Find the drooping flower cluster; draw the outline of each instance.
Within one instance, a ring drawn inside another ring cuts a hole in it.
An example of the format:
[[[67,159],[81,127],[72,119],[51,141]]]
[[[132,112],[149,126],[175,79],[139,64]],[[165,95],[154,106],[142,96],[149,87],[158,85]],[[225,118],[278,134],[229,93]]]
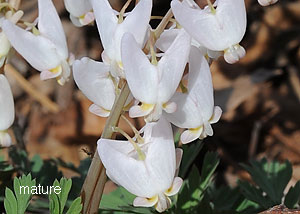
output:
[[[155,207],[158,212],[163,212],[171,206],[171,201],[168,197],[177,193],[182,185],[182,179],[176,176],[176,163],[180,164],[180,158],[176,159],[171,123],[178,127],[189,129],[182,133],[181,138],[182,143],[187,143],[213,135],[211,124],[215,123],[220,119],[222,111],[219,106],[214,106],[212,81],[207,57],[218,56],[223,51],[225,60],[231,63],[238,61],[245,53],[244,49],[238,44],[244,35],[246,24],[245,6],[243,0],[239,0],[238,5],[231,1],[226,4],[220,0],[215,8],[206,8],[202,10],[174,0],[171,5],[176,19],[183,28],[172,27],[164,31],[161,38],[153,38],[153,34],[149,24],[152,5],[152,0],[140,0],[133,10],[124,17],[124,9],[118,15],[111,7],[107,0],[92,0],[91,2],[104,50],[102,54],[103,63],[87,58],[83,58],[74,62],[73,67],[74,79],[80,89],[94,104],[90,107],[90,111],[100,116],[109,116],[114,102],[120,92],[120,83],[126,80],[135,101],[131,103],[129,98],[124,109],[129,109],[129,116],[133,118],[144,117],[146,124],[144,128],[139,132],[135,130],[135,137],[131,138],[118,127],[113,129],[126,137],[127,141],[110,140],[101,138],[98,142],[98,152],[107,172],[109,178],[137,196],[133,203],[134,206]],[[238,13],[237,17],[242,20],[232,22],[231,26],[227,22],[233,10]],[[150,52],[144,53],[143,48],[145,44],[149,44]],[[200,19],[212,19],[208,24]],[[185,76],[188,80],[187,86],[183,85]],[[218,19],[226,19],[223,23],[218,23]],[[188,64],[189,69],[185,75],[185,69]],[[187,90],[178,90],[179,86]],[[200,22],[194,22],[196,17]],[[200,30],[202,35],[198,35]]]
[[[103,63],[87,58],[83,58],[74,62],[73,67],[74,79],[81,90],[94,104],[90,107],[90,111],[100,116],[109,116],[115,99],[120,93],[119,83],[124,78],[127,82],[135,102],[127,101],[130,117],[144,117],[146,122],[142,138],[138,132],[134,138],[125,135],[129,141],[121,141],[102,139],[98,140],[98,152],[107,172],[108,177],[116,183],[122,186],[138,197],[133,201],[134,206],[155,207],[157,211],[162,212],[172,206],[169,197],[177,193],[181,187],[182,179],[176,176],[176,163],[180,163],[176,158],[173,136],[170,122],[179,127],[189,129],[182,134],[181,139],[183,143],[188,143],[198,138],[204,138],[213,134],[211,125],[219,120],[221,113],[221,109],[214,106],[212,81],[208,63],[203,55],[209,52],[224,50],[238,43],[241,39],[225,44],[224,49],[212,49],[201,44],[189,35],[185,29],[168,29],[156,44],[150,44],[150,55],[145,54],[142,49],[147,40],[151,39],[151,33],[147,33],[152,5],[151,0],[141,0],[131,12],[124,16],[123,11],[119,13],[118,18],[107,0],[91,0],[92,5],[104,51],[102,52]],[[187,63],[189,64],[188,81],[188,93],[176,92],[182,80]],[[157,53],[155,49],[160,49],[164,53]],[[167,31],[173,35],[169,38]],[[208,50],[203,54],[203,48]]]
[[[112,127],[113,131],[122,133],[128,141],[98,139],[98,152],[107,172],[109,178],[137,196],[133,203],[134,206],[155,207],[158,212],[163,212],[171,206],[170,196],[177,194],[183,182],[181,178],[177,177],[182,151],[175,149],[171,124],[186,130],[181,135],[180,139],[184,144],[213,135],[212,124],[218,122],[222,113],[222,109],[214,104],[212,79],[208,61],[223,55],[226,62],[234,63],[240,60],[246,53],[244,48],[239,44],[244,36],[246,28],[246,12],[244,0],[216,0],[213,4],[208,0],[208,4],[203,10],[192,0],[172,0],[171,7],[176,23],[162,32],[154,31],[149,24],[152,8],[152,0],[139,0],[132,11],[125,13],[130,0],[125,5],[120,12],[114,10],[108,0],[64,0],[65,6],[69,12],[71,21],[78,27],[90,24],[95,19],[104,49],[101,63],[86,57],[75,61],[72,66],[74,79],[78,87],[93,103],[88,110],[99,116],[106,117],[113,113],[112,108],[121,92],[121,88],[126,81],[131,92],[123,109],[128,111],[131,118],[144,117],[146,124],[139,132],[130,124],[135,134],[133,138],[118,127]],[[2,65],[11,45],[36,69],[40,71],[42,80],[54,78],[62,85],[69,79],[70,73],[69,55],[65,36],[60,19],[51,0],[38,0],[39,15],[37,28],[34,24],[28,24],[25,30],[16,25],[23,12],[7,13],[0,21],[3,30],[0,34],[0,42],[5,45],[0,50],[0,61]],[[1,74],[0,79],[0,144],[9,144],[11,140],[5,131],[11,125],[14,118],[13,100],[7,80]],[[265,5],[277,2],[270,0],[258,0],[260,4]]]
[[[59,84],[63,85],[69,78],[70,74],[70,67],[68,61],[68,57],[69,55],[64,31],[60,20],[55,8],[51,0],[39,0],[38,3],[39,14],[38,21],[38,29],[35,27],[32,28],[32,33],[17,26],[9,20],[3,20],[2,27],[3,31],[11,44],[26,60],[30,64],[37,70],[41,72],[40,76],[42,80],[53,78],[56,78]]]

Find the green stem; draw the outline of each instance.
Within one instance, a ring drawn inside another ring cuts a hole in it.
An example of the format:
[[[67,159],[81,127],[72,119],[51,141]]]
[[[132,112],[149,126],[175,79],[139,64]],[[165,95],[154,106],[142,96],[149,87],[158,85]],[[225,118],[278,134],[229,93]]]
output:
[[[122,114],[121,117],[130,127],[134,133],[136,138],[139,143],[144,143],[144,139],[141,137],[139,132],[131,122]]]
[[[83,205],[83,209],[82,213],[87,214],[94,214],[98,213],[100,201],[102,196],[103,191],[106,180],[106,174],[105,169],[99,157],[97,149],[93,158],[86,178],[83,185],[81,192],[82,201]],[[117,126],[120,116],[123,112],[123,108],[130,93],[130,90],[126,82],[122,89],[120,94],[116,100],[114,104],[109,117],[104,128],[101,138],[111,139],[113,134],[113,127]]]
[[[127,0],[127,1],[121,10],[119,14],[118,24],[121,24],[123,22],[124,18],[124,14],[126,10],[130,4],[132,0]]]
[[[139,159],[140,160],[144,161],[146,157],[144,153],[133,139],[124,131],[121,128],[117,127],[113,127],[113,131],[116,132],[117,132],[123,135],[132,145],[136,151],[138,155]]]
[[[163,18],[162,20],[155,30],[151,36],[155,37],[150,39],[149,39],[145,46],[143,50],[146,54],[149,53],[150,49],[150,44],[154,42],[154,45],[156,41],[160,36],[172,18],[173,17],[173,13],[171,9],[169,9],[169,10]]]
[[[212,15],[213,14],[216,14],[216,10],[213,5],[211,1],[209,0],[207,0],[208,5],[211,10]]]

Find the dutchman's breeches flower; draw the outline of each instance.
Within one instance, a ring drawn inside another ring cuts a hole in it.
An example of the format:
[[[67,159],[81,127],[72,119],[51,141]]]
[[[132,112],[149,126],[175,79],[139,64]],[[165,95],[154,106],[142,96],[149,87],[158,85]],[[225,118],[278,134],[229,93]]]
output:
[[[210,50],[217,51],[224,51],[224,58],[229,63],[234,63],[236,62],[245,55],[245,49],[241,46],[239,44],[245,34],[246,26],[246,13],[244,0],[219,0],[215,2],[215,5],[210,5],[202,9],[189,7],[187,3],[182,3],[178,0],[173,0],[171,3],[172,10],[176,19],[189,34],[198,42]]]
[[[11,47],[10,43],[3,31],[1,29],[0,36],[0,67],[2,67],[5,61],[6,57],[8,54]],[[6,19],[7,19],[14,23],[17,23],[19,19],[23,16],[23,11],[20,11],[20,10],[15,13],[11,13],[13,12],[11,11],[6,12],[5,17],[0,18],[0,27],[2,27],[2,22]]]
[[[94,21],[94,15],[92,11],[92,6],[90,2],[90,0],[64,0],[65,5],[66,9],[70,14],[70,19],[75,26],[79,27],[90,24],[90,23]]]
[[[211,124],[217,123],[220,118],[222,111],[219,106],[214,106],[213,89],[211,75],[207,61],[201,53],[199,49],[192,47],[191,50],[189,62],[188,87],[188,94],[179,93],[179,92],[174,95],[171,100],[172,101],[177,103],[177,111],[171,114],[165,114],[168,120],[175,125],[182,128],[189,128],[181,134],[181,139],[182,143],[188,143],[198,138],[202,139],[208,136],[213,136],[213,131]]]
[[[0,32],[0,67],[2,67],[5,61],[7,54],[8,54],[11,47],[10,43],[7,38],[5,34],[2,32]]]
[[[11,145],[11,138],[7,132],[7,130],[13,123],[15,115],[14,108],[14,102],[13,97],[10,86],[6,78],[3,74],[0,74],[0,147],[7,147]]]
[[[121,11],[118,19],[114,11],[111,7],[108,0],[91,0],[95,16],[98,29],[101,39],[104,50],[102,54],[102,58],[105,63],[110,66],[110,71],[113,77],[119,77],[124,78],[123,64],[121,58],[121,40],[123,36],[126,32],[132,33],[140,48],[144,45],[145,38],[146,34],[148,28],[151,14],[152,6],[152,0],[140,0],[136,7],[124,17],[124,11]]]
[[[122,141],[105,139],[100,139],[98,142],[98,151],[101,159],[107,171],[107,174],[110,179],[125,188],[134,195],[138,196],[133,203],[134,206],[140,206],[149,207],[154,206],[158,212],[162,212],[169,208],[171,204],[170,196],[177,194],[183,182],[181,178],[175,177],[176,165],[176,157],[172,129],[170,123],[162,117],[157,123],[149,123],[144,128],[144,142],[135,143],[137,142]]]
[[[126,79],[134,98],[141,102],[141,105],[134,105],[129,111],[130,117],[140,117],[145,116],[145,120],[148,122],[157,121],[160,117],[163,110],[169,113],[176,111],[176,103],[169,101],[175,92],[182,77],[187,61],[191,43],[189,35],[183,30],[178,35],[172,44],[164,54],[162,58],[157,63],[156,56],[152,57],[152,64],[139,47],[132,35],[128,33],[123,36],[122,43],[122,56]]]
[[[59,84],[63,85],[68,79],[70,75],[70,67],[68,63],[68,50],[65,36],[61,22],[54,6],[51,0],[39,0],[38,3],[39,14],[38,21],[38,30],[35,28],[34,34],[23,29],[17,26],[8,20],[4,20],[3,23],[2,28],[11,44],[27,61],[32,66],[36,69],[42,72],[40,76],[42,80],[53,78],[56,78]]]
[[[109,72],[109,66],[103,63],[92,60],[86,57],[85,57],[80,60],[76,60],[73,65],[73,73],[74,79],[78,87],[85,95],[89,99],[95,103],[90,106],[89,110],[93,113],[99,116],[105,117],[109,116],[112,107],[114,102],[116,93],[116,89],[112,78]]]
[[[179,32],[183,30],[182,29],[172,28],[173,29],[164,30],[164,31],[156,42],[155,45],[158,49],[164,52],[167,50],[175,39]],[[208,57],[214,59],[216,59],[222,55],[223,54],[219,51],[213,51],[208,49],[199,43],[194,39],[191,40],[191,45],[198,48],[201,52],[206,58]]]
[[[121,39],[124,33],[128,31],[134,33],[139,42],[141,47],[144,42],[145,36],[149,21],[152,7],[152,0],[141,0],[135,8],[123,19],[123,14],[119,14],[119,21],[116,15],[116,11],[113,10],[107,0],[92,0],[92,5],[95,12],[96,21],[104,49],[102,56],[104,62],[97,62],[88,58],[84,58],[80,60],[76,60],[73,66],[74,78],[77,85],[82,92],[94,103],[89,109],[93,113],[99,116],[105,117],[109,116],[115,98],[120,92],[118,85],[120,77],[124,77],[120,53]],[[132,100],[132,96],[129,96],[126,105]],[[134,22],[139,19],[138,23]],[[125,106],[126,109],[129,106]]]

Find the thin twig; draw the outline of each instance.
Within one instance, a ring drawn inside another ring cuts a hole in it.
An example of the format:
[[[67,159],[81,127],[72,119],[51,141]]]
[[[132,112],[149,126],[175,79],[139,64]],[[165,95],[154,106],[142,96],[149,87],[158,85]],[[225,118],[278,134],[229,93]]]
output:
[[[21,2],[21,0],[9,0],[9,4],[16,10],[18,10],[20,6]]]
[[[165,16],[164,16],[162,20],[158,26],[155,30],[154,33],[156,41],[160,36],[161,34],[164,30],[172,18],[173,17],[173,13],[171,9],[169,9]]]
[[[16,139],[17,145],[20,149],[25,151],[27,154],[27,151],[25,143],[23,137],[24,136],[23,131],[17,121],[14,121],[12,128],[14,133],[14,135]]]
[[[250,141],[248,154],[248,158],[251,159],[253,158],[256,152],[257,147],[259,138],[259,136],[262,126],[262,122],[260,121],[256,121],[254,124],[254,126],[252,130],[251,137]]]
[[[292,67],[288,69],[289,77],[290,82],[292,87],[294,91],[296,96],[297,96],[299,103],[300,101],[300,82],[299,77],[298,77],[296,68]]]
[[[139,143],[144,143],[144,140],[141,136],[139,132],[131,122],[122,114],[121,117],[130,127],[133,132],[134,132],[135,136],[135,137]]]
[[[160,36],[172,18],[173,17],[173,13],[171,9],[169,9],[169,10],[164,17],[158,26],[155,30],[153,34],[154,38],[153,37],[154,43]],[[149,53],[150,49],[151,42],[153,42],[151,39],[149,39],[146,44],[143,50],[146,54]]]
[[[4,68],[5,72],[12,74],[12,75],[20,86],[24,89],[24,91],[30,95],[33,98],[39,102],[46,108],[50,111],[54,113],[56,113],[60,111],[60,109],[58,105],[52,101],[46,96],[33,87],[31,83],[22,76],[12,65],[8,64],[6,64]]]

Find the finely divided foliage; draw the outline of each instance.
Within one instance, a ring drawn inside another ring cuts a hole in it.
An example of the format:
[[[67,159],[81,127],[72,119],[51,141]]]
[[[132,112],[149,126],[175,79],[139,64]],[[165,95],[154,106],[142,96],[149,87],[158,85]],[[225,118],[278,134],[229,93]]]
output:
[[[86,57],[77,60],[72,64],[63,27],[52,0],[38,0],[38,23],[28,24],[26,30],[16,25],[24,12],[7,11],[0,20],[2,31],[0,35],[1,46],[0,51],[0,63],[3,64],[11,46],[24,57],[29,64],[41,73],[41,80],[55,78],[61,86],[68,80],[72,69],[75,82],[84,95],[93,102],[90,108],[91,112],[102,117],[112,116],[115,101],[127,83],[131,94],[120,108],[128,112],[131,118],[143,117],[146,124],[139,132],[126,118],[125,120],[136,135],[132,138],[119,127],[110,127],[110,131],[121,133],[128,140],[122,141],[100,138],[97,149],[101,160],[106,168],[106,174],[111,180],[120,185],[136,196],[132,206],[153,207],[159,212],[163,212],[171,207],[172,201],[170,197],[178,193],[184,181],[177,175],[182,155],[182,149],[176,152],[171,124],[186,130],[181,135],[180,140],[184,144],[213,135],[212,124],[217,123],[221,117],[222,111],[220,107],[214,106],[213,87],[209,64],[211,60],[223,55],[226,62],[235,63],[245,56],[245,49],[239,45],[245,33],[246,27],[246,12],[244,0],[217,0],[213,3],[207,0],[208,4],[203,10],[192,0],[172,0],[170,7],[174,15],[175,24],[166,27],[171,17],[164,18],[157,29],[153,30],[150,25],[152,6],[152,0],[138,0],[132,11],[125,13],[130,0],[125,5],[121,11],[115,11],[108,0],[63,0],[71,20],[79,28],[96,21],[101,41],[104,48],[102,55],[103,62],[98,62]],[[11,91],[5,76],[0,74],[0,146],[9,146],[12,142],[6,131],[12,124],[14,119],[14,105]],[[66,198],[61,195],[50,195],[51,210],[60,209],[58,213],[62,213]],[[258,0],[261,5],[267,5],[277,2]],[[64,184],[56,182],[56,186]]]

